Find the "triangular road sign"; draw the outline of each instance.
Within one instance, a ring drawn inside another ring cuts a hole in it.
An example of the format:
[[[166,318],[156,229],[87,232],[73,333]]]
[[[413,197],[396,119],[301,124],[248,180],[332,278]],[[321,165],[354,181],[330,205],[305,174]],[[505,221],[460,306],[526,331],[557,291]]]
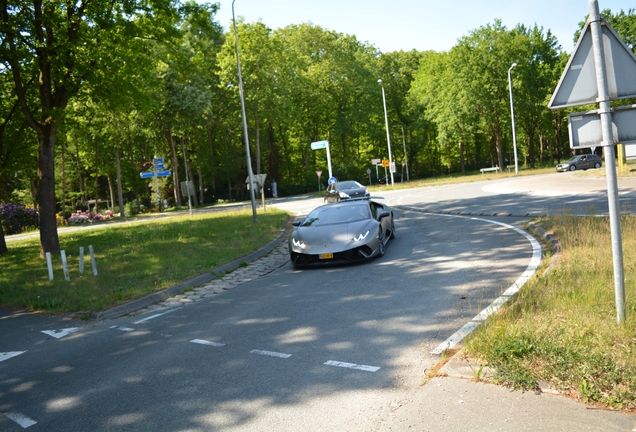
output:
[[[592,38],[589,20],[586,24],[557,87],[548,105],[552,109],[561,108],[597,102],[598,95],[595,64],[592,46]],[[636,97],[636,57],[612,28],[602,19],[602,37],[610,100],[615,100]]]

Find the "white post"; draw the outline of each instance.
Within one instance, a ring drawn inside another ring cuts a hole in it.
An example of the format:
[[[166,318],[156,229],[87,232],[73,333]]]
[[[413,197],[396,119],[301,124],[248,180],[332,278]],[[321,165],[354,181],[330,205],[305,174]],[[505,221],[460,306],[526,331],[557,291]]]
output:
[[[515,168],[515,173],[518,174],[518,163],[517,158],[518,160],[517,150],[516,135],[514,115],[514,108],[512,87],[511,74],[511,70],[518,65],[514,62],[508,70],[508,75],[510,98],[511,115],[512,123],[512,129],[514,150]],[[502,170],[505,167],[501,167]]]
[[[94,253],[92,245],[89,245],[89,252],[90,254],[92,267],[94,276],[98,276],[96,264]]]
[[[83,274],[84,268],[84,247],[80,246],[79,251],[79,273],[82,274]]]
[[[54,279],[53,271],[52,266],[51,256],[50,252],[47,252],[45,253],[47,265],[49,278],[50,281],[53,281]]]
[[[64,276],[66,281],[70,281],[66,256],[64,249],[60,251],[63,266],[63,270]]]
[[[330,153],[330,145],[328,140],[326,140],[326,148],[328,164],[329,178],[331,178],[333,177],[332,173],[332,169]]]
[[[386,108],[386,101],[384,88],[382,79],[378,79],[378,83],[381,85],[382,91],[383,103],[385,118],[385,125],[387,136],[388,151],[389,161],[389,166],[391,166],[392,162],[391,146],[389,129],[388,116]],[[391,179],[391,185],[394,186],[394,179],[393,172],[389,168]],[[388,185],[388,180],[387,183]]]

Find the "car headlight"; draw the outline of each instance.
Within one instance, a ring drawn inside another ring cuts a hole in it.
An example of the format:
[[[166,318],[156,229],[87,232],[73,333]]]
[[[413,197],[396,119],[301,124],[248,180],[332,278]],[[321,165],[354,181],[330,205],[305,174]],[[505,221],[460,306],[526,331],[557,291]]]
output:
[[[357,242],[365,239],[369,233],[369,231],[367,231],[367,232],[358,236],[353,238],[353,241]]]
[[[301,240],[297,240],[294,238],[292,238],[292,243],[294,247],[298,247],[302,249],[305,249],[306,247],[305,243]]]
[[[346,199],[351,197],[347,194],[343,192],[339,192],[340,198]]]

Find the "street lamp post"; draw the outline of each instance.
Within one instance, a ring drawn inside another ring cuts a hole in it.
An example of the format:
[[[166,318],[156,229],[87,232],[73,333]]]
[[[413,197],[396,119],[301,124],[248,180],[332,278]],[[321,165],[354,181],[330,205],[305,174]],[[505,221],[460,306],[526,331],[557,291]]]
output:
[[[394,186],[394,180],[393,171],[391,170],[392,166],[392,160],[391,149],[390,138],[388,118],[386,107],[386,101],[384,88],[382,79],[378,79],[378,83],[381,85],[382,91],[383,102],[385,118],[385,125],[387,137],[388,149],[389,163],[390,165],[391,185]]]
[[[508,75],[510,98],[511,115],[512,123],[512,130],[513,138],[514,154],[515,170],[515,174],[518,174],[518,162],[516,136],[514,114],[514,108],[512,88],[511,75],[511,70],[518,65],[514,62],[508,70]]]
[[[406,148],[405,141],[405,134],[403,125],[394,125],[391,127],[401,127],[402,131],[403,142],[404,152],[404,163],[406,168],[407,182],[410,181],[409,175],[408,164]]]
[[[235,0],[232,0],[232,13],[234,36],[235,46],[235,50],[237,61],[238,78],[239,84],[239,91],[242,110],[242,115],[244,139],[245,144],[249,181],[249,185],[254,223],[258,222],[256,210],[254,187],[254,175],[252,170],[248,134],[243,88],[242,79],[240,59],[239,57],[238,40],[234,11],[234,4]]]

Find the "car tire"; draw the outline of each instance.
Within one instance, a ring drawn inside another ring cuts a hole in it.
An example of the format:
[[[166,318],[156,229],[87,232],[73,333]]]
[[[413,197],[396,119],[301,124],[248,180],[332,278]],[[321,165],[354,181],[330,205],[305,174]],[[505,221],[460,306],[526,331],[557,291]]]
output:
[[[575,165],[572,165],[569,167],[569,171],[574,171],[576,170],[576,166]]]
[[[600,169],[601,167],[601,163],[597,162],[596,162],[594,167],[597,169]]]
[[[393,217],[392,216],[391,225],[391,232],[390,239],[394,239],[395,237],[395,227],[393,219]]]
[[[384,237],[383,232],[381,227],[378,234],[379,246],[378,251],[379,249],[378,256],[381,257],[385,255],[386,247],[384,240]]]

